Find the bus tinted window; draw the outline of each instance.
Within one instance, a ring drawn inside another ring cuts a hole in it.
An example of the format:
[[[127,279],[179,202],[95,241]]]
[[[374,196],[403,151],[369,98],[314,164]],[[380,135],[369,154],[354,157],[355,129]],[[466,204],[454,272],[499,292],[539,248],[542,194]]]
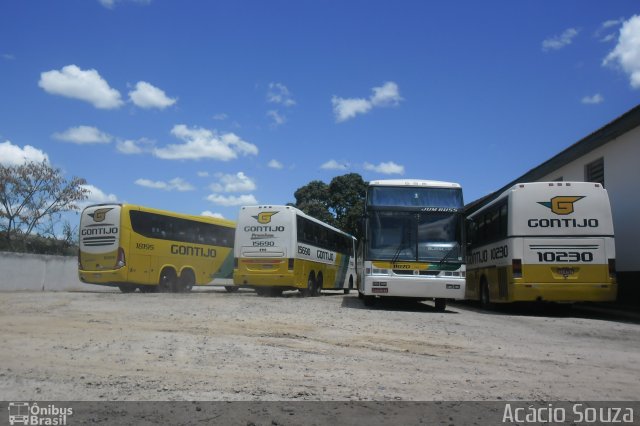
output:
[[[368,201],[368,205],[377,206],[410,207],[424,206],[446,208],[463,208],[463,203],[462,192],[460,188],[438,188],[402,187],[392,187],[378,186],[369,188]]]
[[[164,239],[189,243],[215,245],[225,247],[233,247],[234,233],[234,229],[213,224],[166,216],[158,214],[142,211],[130,210],[130,218],[133,231],[148,238]]]
[[[485,212],[467,221],[467,236],[469,243],[475,246],[487,244],[507,237],[508,209],[506,202],[500,202],[499,204],[490,208]]]
[[[353,254],[353,246],[351,237],[324,226],[316,222],[297,215],[297,225],[298,241],[307,244],[312,245],[329,250],[341,253]]]

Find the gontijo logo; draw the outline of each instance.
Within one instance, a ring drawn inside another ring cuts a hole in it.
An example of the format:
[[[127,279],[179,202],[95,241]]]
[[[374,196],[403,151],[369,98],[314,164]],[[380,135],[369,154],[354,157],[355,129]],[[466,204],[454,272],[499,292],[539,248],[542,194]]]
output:
[[[103,208],[95,210],[93,213],[91,213],[87,215],[93,218],[94,222],[100,222],[104,221],[106,217],[106,213],[113,209],[114,208]]]
[[[251,216],[254,218],[260,223],[262,224],[266,224],[271,222],[271,217],[279,212],[276,212],[278,211],[274,212],[263,212],[259,213],[257,216]]]
[[[574,212],[574,203],[584,198],[584,196],[556,196],[548,202],[539,202],[537,203],[548,208],[554,213],[558,215],[566,215],[570,214]]]

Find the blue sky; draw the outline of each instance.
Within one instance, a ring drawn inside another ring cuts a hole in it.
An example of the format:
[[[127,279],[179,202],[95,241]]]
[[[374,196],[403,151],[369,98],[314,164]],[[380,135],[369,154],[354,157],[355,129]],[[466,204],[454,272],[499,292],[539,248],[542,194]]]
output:
[[[90,202],[128,202],[194,214],[214,214],[235,220],[239,205],[292,203],[294,190],[315,179],[328,182],[335,176],[356,171],[366,180],[404,177],[460,182],[467,203],[504,185],[635,106],[640,92],[640,15],[640,2],[633,0],[439,2],[423,1],[278,1],[61,0],[57,1],[3,1],[0,5],[0,161],[5,164],[44,158],[70,176],[85,177],[92,192]]]

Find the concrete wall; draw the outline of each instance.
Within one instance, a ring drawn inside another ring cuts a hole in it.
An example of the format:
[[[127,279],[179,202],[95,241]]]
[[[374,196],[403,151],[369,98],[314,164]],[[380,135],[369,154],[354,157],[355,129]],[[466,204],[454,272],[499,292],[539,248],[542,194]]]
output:
[[[638,187],[640,180],[640,167],[638,163],[640,156],[640,126],[605,144],[544,177],[539,181],[550,181],[562,177],[564,181],[585,181],[585,165],[599,158],[604,158],[604,165],[605,185],[610,199],[614,226],[616,249],[616,266],[618,271],[631,272],[640,271],[640,258],[637,247],[640,240],[640,201]]]
[[[20,253],[0,252],[0,291],[79,291],[83,290],[96,291],[119,291],[115,288],[81,283],[78,278],[77,257],[72,257],[28,254]]]

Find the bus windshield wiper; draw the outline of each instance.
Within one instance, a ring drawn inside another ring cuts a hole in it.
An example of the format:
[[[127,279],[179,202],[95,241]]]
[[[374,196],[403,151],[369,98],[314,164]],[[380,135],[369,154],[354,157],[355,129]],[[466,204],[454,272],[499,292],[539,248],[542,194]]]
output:
[[[398,260],[403,249],[409,245],[407,243],[403,241],[398,246],[392,258],[391,263],[395,263]]]
[[[454,246],[446,252],[446,253],[440,260],[438,264],[438,266],[441,266],[450,256],[453,252],[457,250],[457,248],[458,247]]]

